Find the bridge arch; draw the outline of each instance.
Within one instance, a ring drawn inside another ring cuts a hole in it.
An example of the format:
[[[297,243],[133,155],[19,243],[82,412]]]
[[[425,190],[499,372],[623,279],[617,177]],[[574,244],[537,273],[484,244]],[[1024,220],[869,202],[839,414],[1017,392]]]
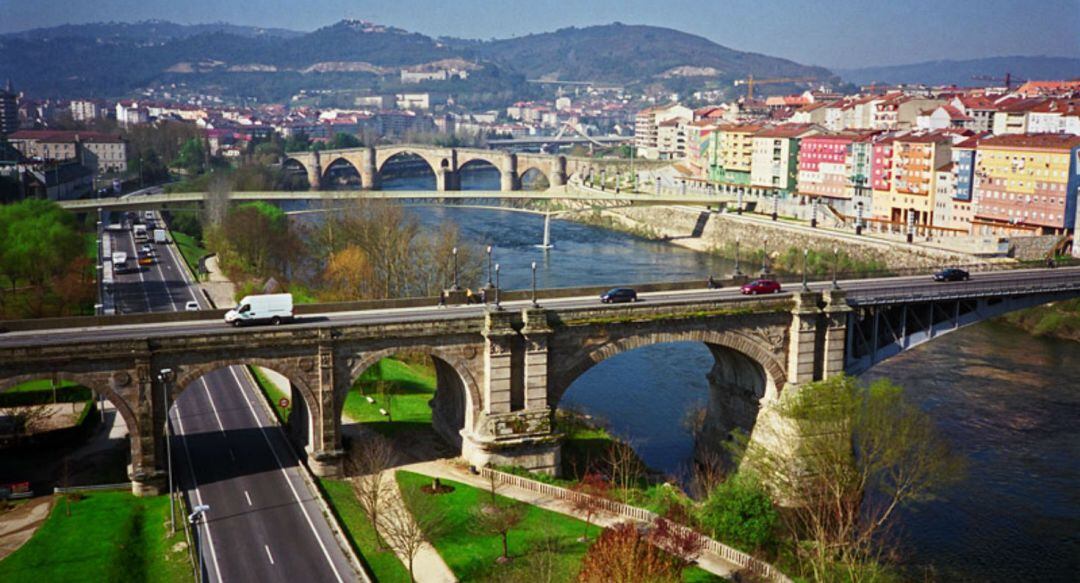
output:
[[[434,362],[436,374],[436,391],[431,402],[433,424],[442,437],[459,449],[462,444],[461,430],[472,427],[481,410],[482,401],[477,380],[466,360],[454,350],[428,344],[420,344],[386,348],[355,353],[349,362],[347,383],[339,383],[335,391],[335,418],[340,419],[348,392],[363,373],[382,359],[406,352],[426,355]]]
[[[752,387],[762,402],[775,402],[786,381],[786,374],[780,357],[762,341],[738,332],[695,329],[673,332],[650,332],[630,335],[603,343],[583,353],[554,375],[548,401],[552,407],[556,406],[573,382],[594,366],[616,355],[639,348],[658,344],[682,342],[696,342],[705,344],[709,348],[721,369],[728,371],[723,381],[748,388]]]
[[[365,187],[360,169],[351,161],[343,156],[340,156],[335,158],[327,165],[322,177],[322,185],[323,189],[333,189],[336,187],[340,187],[350,190],[358,190]]]
[[[543,169],[536,165],[531,165],[520,170],[519,175],[519,182],[523,190],[547,190],[551,185],[550,177]],[[536,186],[531,188],[532,184]]]
[[[110,382],[99,375],[74,373],[63,371],[58,371],[50,373],[31,373],[12,376],[0,380],[0,394],[18,385],[26,382],[47,379],[70,382],[89,388],[95,395],[101,395],[115,407],[127,426],[133,447],[137,447],[138,438],[141,434],[141,429],[138,424],[137,418],[127,401],[114,390]],[[137,458],[133,454],[133,460]]]
[[[283,176],[286,190],[309,190],[311,186],[309,177],[310,173],[308,165],[310,162],[306,163],[298,158],[289,156],[285,158],[282,163]]]

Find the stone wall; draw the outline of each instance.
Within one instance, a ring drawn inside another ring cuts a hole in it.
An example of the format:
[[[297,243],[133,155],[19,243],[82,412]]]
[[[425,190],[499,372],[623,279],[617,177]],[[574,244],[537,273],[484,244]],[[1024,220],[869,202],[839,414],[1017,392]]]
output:
[[[1063,237],[1060,235],[1043,235],[1045,236],[1011,237],[1009,240],[1009,251],[1011,256],[1019,260],[1044,260],[1047,256],[1060,241]]]

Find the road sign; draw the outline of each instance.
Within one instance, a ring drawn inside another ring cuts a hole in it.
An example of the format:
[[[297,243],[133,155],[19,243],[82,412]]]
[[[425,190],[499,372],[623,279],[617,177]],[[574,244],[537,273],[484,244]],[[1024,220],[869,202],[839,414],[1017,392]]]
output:
[[[280,399],[278,405],[282,408],[288,408],[290,403],[289,404],[289,399],[284,397]]]

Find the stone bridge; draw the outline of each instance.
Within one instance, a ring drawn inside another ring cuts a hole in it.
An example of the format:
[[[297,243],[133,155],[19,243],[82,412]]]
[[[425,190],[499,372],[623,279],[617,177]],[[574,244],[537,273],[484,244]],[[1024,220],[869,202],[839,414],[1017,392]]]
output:
[[[236,329],[185,315],[140,315],[139,324],[72,325],[65,329],[44,331],[0,333],[0,391],[27,380],[50,378],[80,383],[111,401],[127,424],[131,438],[130,475],[135,492],[156,492],[164,480],[163,437],[166,407],[206,373],[231,365],[257,365],[277,371],[291,381],[295,403],[289,425],[295,443],[315,473],[335,476],[342,465],[341,417],[345,399],[355,379],[381,358],[401,352],[428,354],[435,363],[438,387],[431,402],[434,428],[472,464],[512,464],[555,474],[560,466],[560,440],[553,414],[566,390],[589,369],[613,356],[647,345],[683,341],[705,343],[716,360],[710,376],[713,402],[707,407],[721,436],[734,427],[751,431],[751,441],[774,451],[790,452],[794,445],[776,405],[808,382],[861,371],[887,357],[965,325],[1015,309],[1080,295],[1080,268],[1059,268],[1049,275],[1035,271],[986,273],[966,284],[934,284],[919,276],[848,283],[844,290],[823,285],[766,299],[729,297],[721,300],[710,290],[659,295],[637,304],[600,307],[587,298],[550,299],[542,309],[525,303],[506,310],[416,308],[408,312],[352,312],[302,320],[291,326]]]
[[[519,190],[526,173],[537,172],[543,175],[551,186],[562,186],[571,175],[590,176],[595,169],[607,164],[606,161],[544,154],[515,153],[473,148],[452,148],[421,145],[391,145],[385,146],[289,153],[284,161],[286,165],[304,171],[311,190],[317,190],[326,184],[331,167],[355,169],[362,189],[379,190],[381,185],[381,175],[388,160],[414,156],[423,160],[435,175],[437,191],[456,190],[460,188],[460,171],[468,165],[489,164],[500,172],[501,191]]]

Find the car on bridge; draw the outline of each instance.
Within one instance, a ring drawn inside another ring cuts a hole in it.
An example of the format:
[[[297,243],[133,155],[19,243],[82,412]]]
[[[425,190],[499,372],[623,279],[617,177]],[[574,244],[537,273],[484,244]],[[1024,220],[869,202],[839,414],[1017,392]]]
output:
[[[740,292],[744,295],[752,295],[778,293],[782,290],[780,283],[774,280],[766,279],[758,279],[742,285]]]
[[[614,303],[635,302],[639,301],[635,290],[628,288],[613,288],[600,296],[601,303]]]
[[[970,279],[970,275],[967,271],[957,268],[947,268],[938,272],[933,275],[933,280],[939,282],[966,281]]]

